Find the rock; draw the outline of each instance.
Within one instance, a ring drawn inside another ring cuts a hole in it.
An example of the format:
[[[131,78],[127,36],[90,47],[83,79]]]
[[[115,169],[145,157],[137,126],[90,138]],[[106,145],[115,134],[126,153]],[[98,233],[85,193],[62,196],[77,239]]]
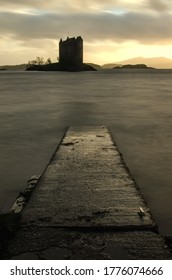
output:
[[[29,199],[31,194],[37,183],[40,177],[40,175],[33,175],[27,182],[27,183],[23,190],[20,192],[18,197],[17,198],[10,211],[10,213],[14,213],[16,214],[20,213],[23,209],[25,205]]]
[[[11,212],[16,214],[20,213],[23,209],[25,205],[26,202],[24,197],[22,196],[21,196],[17,198],[10,211]]]

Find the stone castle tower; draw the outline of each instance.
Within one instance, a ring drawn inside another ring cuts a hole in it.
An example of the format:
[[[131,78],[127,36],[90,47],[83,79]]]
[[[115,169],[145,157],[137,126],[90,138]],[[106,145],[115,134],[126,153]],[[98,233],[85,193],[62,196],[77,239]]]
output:
[[[83,40],[81,36],[78,36],[76,39],[75,37],[71,38],[67,37],[67,39],[63,41],[62,39],[60,40],[59,45],[59,62],[60,64],[69,65],[76,65],[74,66],[81,65],[83,62]]]

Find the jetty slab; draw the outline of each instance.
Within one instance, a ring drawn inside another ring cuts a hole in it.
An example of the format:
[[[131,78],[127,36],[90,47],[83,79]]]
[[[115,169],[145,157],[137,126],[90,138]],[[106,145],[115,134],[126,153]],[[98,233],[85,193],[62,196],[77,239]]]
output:
[[[121,228],[124,227],[134,227],[145,228],[154,227],[154,223],[149,210],[145,203],[120,154],[107,128],[108,127],[70,127],[47,167],[38,184],[28,204],[24,210],[22,216],[22,223],[26,225],[48,226],[103,227]],[[140,207],[144,210],[144,215],[139,215]]]

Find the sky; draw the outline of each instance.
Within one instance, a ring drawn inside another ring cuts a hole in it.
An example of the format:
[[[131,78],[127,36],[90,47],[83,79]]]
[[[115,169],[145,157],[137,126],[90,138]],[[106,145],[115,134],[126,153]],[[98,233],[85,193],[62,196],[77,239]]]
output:
[[[57,61],[58,53],[58,41],[62,38],[82,36],[84,43],[84,61],[100,64],[115,62],[138,56],[149,57],[160,57],[164,56],[172,59],[172,0],[92,0],[0,0],[0,65],[26,63],[30,60],[34,59],[38,56],[46,59],[50,57],[52,61]]]

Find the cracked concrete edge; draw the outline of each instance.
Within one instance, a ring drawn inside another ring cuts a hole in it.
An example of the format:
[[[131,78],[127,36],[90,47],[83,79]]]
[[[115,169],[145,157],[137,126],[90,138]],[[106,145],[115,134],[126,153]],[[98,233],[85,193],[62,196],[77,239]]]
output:
[[[38,230],[34,227],[29,229],[23,229],[18,234],[17,239],[11,241],[6,257],[9,259],[172,259],[172,255],[164,239],[157,234],[149,231],[136,231],[124,232],[120,231],[116,232],[110,231],[111,232],[105,231],[103,232],[98,230],[92,231],[93,230],[85,231],[84,229],[80,230],[62,228],[58,229],[52,228],[42,228]],[[30,240],[27,244],[25,240]]]

